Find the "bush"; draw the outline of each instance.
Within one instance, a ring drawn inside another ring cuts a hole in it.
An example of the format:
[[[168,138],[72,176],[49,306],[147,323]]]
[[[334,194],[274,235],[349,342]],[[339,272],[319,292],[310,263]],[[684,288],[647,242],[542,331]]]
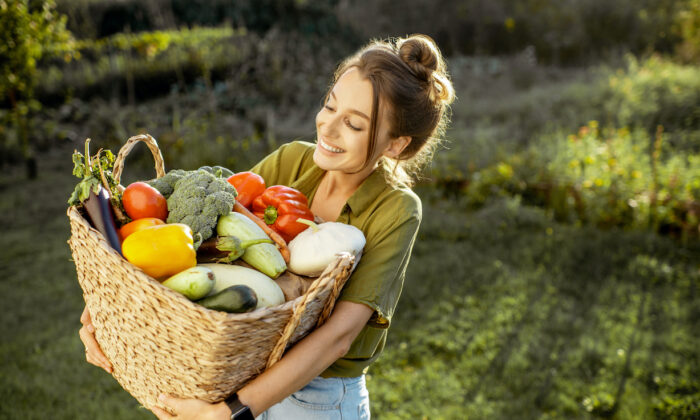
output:
[[[482,170],[472,173],[465,191],[470,206],[480,206],[492,195],[506,196],[521,195],[527,203],[541,205],[550,209],[558,220],[576,223],[590,223],[603,227],[622,227],[634,229],[650,229],[665,233],[697,236],[700,210],[700,154],[679,153],[668,146],[661,128],[652,143],[646,131],[639,129],[631,132],[627,129],[599,129],[597,121],[592,121],[575,134],[542,136],[525,151],[507,158]]]
[[[700,130],[700,66],[679,65],[656,54],[642,61],[628,54],[626,69],[617,71],[609,77],[608,86],[600,99],[605,113],[599,117],[601,121],[619,126],[641,127],[653,133],[658,125],[662,125],[667,132],[676,132],[682,130]],[[695,144],[695,151],[700,150],[700,144]]]
[[[38,93],[44,103],[57,104],[64,102],[66,98],[75,97],[86,99],[96,96],[105,98],[116,97],[130,100],[150,98],[167,94],[175,86],[185,87],[200,77],[210,83],[216,79],[222,79],[231,70],[245,61],[252,59],[257,37],[248,35],[243,31],[235,31],[229,27],[184,29],[180,31],[160,31],[135,34],[118,34],[108,38],[94,41],[83,41],[78,44],[78,54],[76,59],[68,62],[47,61],[41,70]]]

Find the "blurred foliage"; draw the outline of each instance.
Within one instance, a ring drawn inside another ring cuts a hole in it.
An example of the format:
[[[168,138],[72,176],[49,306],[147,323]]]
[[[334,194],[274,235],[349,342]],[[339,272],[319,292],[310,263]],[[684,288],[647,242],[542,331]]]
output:
[[[116,97],[132,104],[137,100],[143,100],[167,94],[174,87],[183,89],[199,78],[210,84],[216,79],[221,79],[235,68],[240,68],[241,64],[251,59],[257,40],[246,35],[245,30],[234,30],[229,27],[184,29],[179,31],[159,31],[134,34],[122,33],[98,40],[80,40],[76,45],[79,58],[68,63],[48,59],[42,69],[38,93],[46,103],[59,104],[71,97],[87,99],[97,96],[104,97]]]
[[[470,207],[483,205],[492,195],[519,195],[528,203],[546,206],[561,220],[609,227],[648,228],[681,236],[698,236],[700,165],[700,69],[653,56],[641,62],[630,57],[625,70],[596,70],[598,76],[590,82],[575,81],[564,89],[554,86],[557,95],[540,95],[540,91],[526,91],[524,100],[513,99],[503,109],[504,121],[497,118],[501,110],[487,109],[484,116],[496,119],[492,124],[506,129],[493,134],[483,130],[465,132],[460,121],[449,136],[469,138],[448,143],[449,151],[439,156],[432,170],[433,180],[451,196],[467,195]],[[527,131],[528,141],[524,143],[499,141],[515,130],[524,128],[520,121],[540,121],[538,130]],[[569,135],[572,123],[585,116],[601,118],[582,125],[576,134]],[[478,115],[481,102],[466,106]],[[474,124],[484,124],[477,117]]]
[[[69,17],[69,28],[79,38],[93,39],[100,38],[127,31],[131,32],[161,30],[198,26],[218,26],[225,24],[238,28],[245,28],[249,31],[262,34],[274,28],[281,30],[298,30],[306,35],[352,37],[352,33],[348,29],[341,26],[332,10],[339,0],[308,1],[304,0],[159,0],[144,2],[137,0],[58,0],[58,8]]]
[[[526,150],[472,174],[465,191],[470,206],[481,206],[494,195],[520,195],[528,203],[541,205],[550,209],[558,220],[576,223],[592,223],[604,228],[619,227],[635,229],[649,229],[677,236],[698,236],[700,213],[700,153],[679,153],[667,146],[661,128],[651,146],[649,137],[643,129],[632,132],[626,129],[599,128],[597,121],[592,121],[575,134],[543,136]]]
[[[700,66],[680,65],[658,55],[654,55],[641,61],[628,54],[626,70],[618,70],[608,80],[609,86],[603,93],[601,100],[604,112],[602,121],[620,126],[642,127],[653,133],[658,125],[663,125],[666,131],[674,132],[686,132],[700,130]],[[696,151],[700,150],[700,143],[694,141],[694,145],[685,145],[681,148],[694,147]]]
[[[673,28],[680,38],[680,43],[676,48],[676,53],[678,57],[686,62],[700,64],[700,0],[687,0],[680,9],[675,20]]]
[[[65,18],[56,13],[54,1],[50,0],[31,3],[27,0],[0,0],[0,71],[0,97],[9,107],[9,111],[0,115],[3,126],[15,123],[17,127],[16,136],[10,136],[0,128],[0,136],[3,140],[0,144],[0,166],[4,165],[7,155],[19,152],[27,162],[28,177],[36,177],[36,167],[32,157],[34,153],[29,140],[29,120],[32,112],[41,109],[41,104],[34,98],[34,90],[38,79],[37,63],[43,56],[58,55],[68,62],[71,58],[71,34],[65,28]]]
[[[696,0],[576,0],[566,2],[547,0],[466,0],[462,1],[444,0],[431,1],[409,0],[401,2],[401,13],[396,13],[396,3],[391,0],[366,1],[362,0],[348,0],[340,3],[338,14],[364,37],[377,36],[393,36],[416,32],[430,34],[448,55],[491,55],[512,53],[524,50],[528,46],[534,48],[538,60],[550,63],[569,65],[579,64],[625,52],[643,54],[652,51],[672,53],[675,46],[683,40],[686,33],[669,30],[675,23],[688,22],[688,10],[695,10],[689,5]]]
[[[400,14],[396,10],[396,3],[390,0],[329,0],[317,1],[293,0],[244,0],[233,2],[225,0],[160,0],[145,2],[134,0],[107,1],[85,0],[58,0],[59,10],[69,16],[69,29],[80,38],[100,38],[128,30],[133,32],[174,29],[186,26],[217,26],[225,23],[261,34],[275,27],[282,30],[294,29],[311,36],[352,38],[355,44],[376,36],[394,36],[417,32],[431,34],[448,55],[494,55],[514,53],[532,47],[540,61],[562,64],[573,64],[624,52],[639,54],[655,51],[671,53],[675,50],[688,60],[696,60],[698,48],[698,0],[618,0],[612,3],[606,0],[577,0],[566,2],[546,0],[504,0],[498,1],[476,0],[441,0],[430,2],[422,0],[402,1]]]

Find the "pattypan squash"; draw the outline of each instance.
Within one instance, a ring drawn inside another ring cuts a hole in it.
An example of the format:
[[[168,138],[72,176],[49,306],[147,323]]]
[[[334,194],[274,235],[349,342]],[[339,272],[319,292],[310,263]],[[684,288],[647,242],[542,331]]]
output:
[[[310,227],[298,234],[288,245],[290,256],[288,267],[291,271],[297,274],[314,277],[319,276],[328,265],[335,259],[337,254],[341,252],[347,252],[354,255],[357,263],[366,242],[364,235],[361,230],[351,225],[337,222],[326,222],[319,224],[300,218],[297,222],[308,224]]]

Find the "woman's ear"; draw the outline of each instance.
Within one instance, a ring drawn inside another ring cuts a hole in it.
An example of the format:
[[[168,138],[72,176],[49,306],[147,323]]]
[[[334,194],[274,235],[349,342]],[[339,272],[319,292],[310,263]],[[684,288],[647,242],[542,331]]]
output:
[[[412,139],[410,136],[401,136],[391,140],[388,147],[384,152],[383,155],[390,158],[396,159],[410,143]]]

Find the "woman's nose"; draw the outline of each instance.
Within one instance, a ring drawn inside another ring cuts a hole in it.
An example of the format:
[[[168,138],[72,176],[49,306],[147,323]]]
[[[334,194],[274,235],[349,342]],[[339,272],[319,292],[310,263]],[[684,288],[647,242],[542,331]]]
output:
[[[320,127],[322,136],[331,137],[338,135],[339,128],[340,118],[331,115],[323,118]]]

